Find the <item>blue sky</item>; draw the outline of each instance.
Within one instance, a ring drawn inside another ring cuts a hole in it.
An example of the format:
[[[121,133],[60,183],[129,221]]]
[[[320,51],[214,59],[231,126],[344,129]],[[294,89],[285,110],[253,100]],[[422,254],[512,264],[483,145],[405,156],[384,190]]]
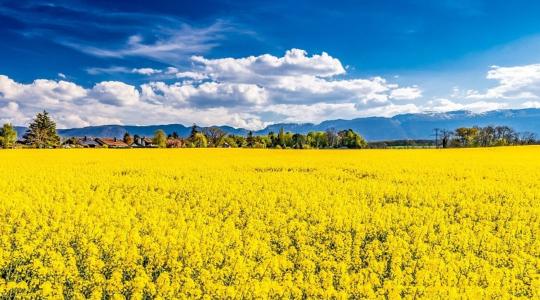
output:
[[[4,41],[0,50],[0,121],[24,125],[38,110],[47,109],[57,119],[60,127],[72,127],[106,124],[137,124],[192,123],[257,128],[276,122],[318,122],[327,119],[373,116],[389,116],[400,113],[467,109],[476,112],[505,108],[540,107],[540,1],[430,1],[424,0],[390,1],[76,1],[0,1],[0,38]]]

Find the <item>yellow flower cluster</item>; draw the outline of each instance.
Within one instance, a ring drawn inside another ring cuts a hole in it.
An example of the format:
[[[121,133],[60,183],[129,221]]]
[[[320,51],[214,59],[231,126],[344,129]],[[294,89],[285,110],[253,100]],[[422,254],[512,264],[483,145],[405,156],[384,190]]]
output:
[[[456,298],[540,298],[540,147],[515,147],[510,148],[434,150],[305,150],[204,149],[78,150],[9,150],[0,152],[0,298],[96,299],[189,298],[217,299],[228,298]]]

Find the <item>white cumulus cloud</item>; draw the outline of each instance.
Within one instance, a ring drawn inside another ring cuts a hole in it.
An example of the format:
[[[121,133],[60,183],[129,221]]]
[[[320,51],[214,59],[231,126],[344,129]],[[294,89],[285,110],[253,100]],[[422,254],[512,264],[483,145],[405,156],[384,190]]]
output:
[[[268,91],[273,102],[282,103],[296,103],[300,102],[304,104],[322,102],[320,101],[351,102],[369,106],[371,101],[375,104],[386,102],[391,98],[398,99],[415,99],[422,96],[421,90],[417,87],[400,87],[395,84],[390,84],[382,77],[366,78],[354,78],[350,79],[336,78],[337,75],[345,75],[346,71],[339,59],[335,58],[324,52],[320,54],[309,55],[306,51],[299,49],[292,49],[285,52],[284,56],[279,57],[268,54],[238,58],[229,58],[209,59],[199,56],[195,56],[191,59],[199,68],[198,72],[205,74],[210,79],[221,82],[261,85]]]
[[[239,80],[256,80],[261,77],[278,76],[286,76],[309,75],[323,77],[328,77],[336,75],[344,74],[345,70],[339,60],[330,56],[324,52],[319,55],[308,56],[306,51],[298,49],[292,49],[287,51],[283,57],[277,57],[269,54],[265,54],[258,56],[251,56],[243,58],[231,58],[209,59],[199,56],[194,56],[191,60],[204,66],[204,71],[209,74],[212,78],[220,79]]]
[[[397,88],[393,90],[392,90],[390,94],[390,98],[398,100],[411,100],[419,98],[422,96],[422,92],[418,87],[414,86],[412,87]]]
[[[195,80],[200,80],[207,79],[208,77],[206,74],[198,72],[186,71],[184,72],[176,72],[175,75],[176,78],[187,78]]]
[[[161,70],[150,68],[134,68],[133,70],[132,68],[132,73],[134,73],[144,75],[151,75],[159,73],[161,73]]]
[[[90,92],[91,97],[101,102],[101,103],[118,106],[123,106],[136,104],[139,100],[139,91],[133,86],[126,84],[122,82],[114,81],[104,81],[106,82],[101,82],[95,85]]]
[[[516,66],[508,67],[492,66],[488,72],[486,78],[488,79],[495,80],[499,83],[495,87],[488,89],[483,93],[476,90],[469,90],[468,93],[467,98],[474,99],[535,99],[540,97],[540,64],[532,64],[530,65]]]
[[[386,116],[397,113],[418,111],[419,107],[406,101],[422,97],[422,90],[417,86],[400,86],[381,77],[359,78],[348,76],[340,60],[325,53],[311,54],[299,49],[290,49],[281,56],[267,54],[237,58],[221,58],[211,59],[200,56],[193,57],[191,67],[143,68],[130,68],[119,66],[86,69],[91,74],[113,74],[121,73],[146,75],[151,80],[138,86],[115,80],[97,82],[92,86],[86,87],[64,80],[38,79],[30,83],[20,83],[0,74],[0,112],[9,117],[2,117],[23,126],[38,112],[46,108],[57,121],[60,127],[75,127],[105,124],[154,124],[175,123],[209,125],[228,125],[254,129],[262,128],[271,121],[304,122],[319,122],[327,119],[350,118],[373,115]],[[132,50],[141,48],[144,40],[134,37],[129,43]]]

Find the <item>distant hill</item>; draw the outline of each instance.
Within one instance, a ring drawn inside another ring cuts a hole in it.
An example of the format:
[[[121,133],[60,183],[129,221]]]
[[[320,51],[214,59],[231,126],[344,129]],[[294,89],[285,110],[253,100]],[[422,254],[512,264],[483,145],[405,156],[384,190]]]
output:
[[[128,132],[132,135],[138,134],[137,135],[149,137],[154,135],[155,131],[161,129],[167,134],[171,134],[175,131],[179,136],[188,137],[191,131],[191,126],[185,126],[181,124],[169,124],[167,125],[151,125],[147,126],[119,125],[112,125],[94,126],[81,128],[65,129],[58,129],[58,134],[64,137],[79,136],[106,137],[113,137],[122,138],[125,133]],[[218,126],[228,133],[232,134],[245,135],[248,131],[244,129],[239,129],[228,126]]]
[[[317,124],[277,124],[271,125],[256,133],[267,133],[271,131],[277,132],[282,127],[287,131],[302,133],[306,133],[310,131],[323,130],[330,128],[334,128],[338,130],[350,128],[360,133],[369,141],[416,139],[428,139],[432,138],[434,128],[438,128],[452,130],[459,127],[470,126],[505,125],[509,126],[520,132],[530,132],[535,133],[540,136],[540,109],[522,109],[518,110],[499,110],[480,113],[474,113],[467,111],[457,111],[442,113],[401,114],[390,118],[380,117],[376,117],[358,118],[350,120],[330,120]]]
[[[360,133],[369,141],[416,139],[428,139],[432,138],[434,128],[447,129],[451,130],[459,127],[468,126],[507,125],[519,132],[532,132],[540,136],[540,109],[521,109],[517,110],[498,110],[481,113],[474,113],[467,111],[457,111],[441,113],[400,114],[390,118],[378,117],[357,118],[350,120],[329,120],[318,124],[306,123],[302,124],[288,123],[272,124],[261,130],[253,132],[256,134],[266,134],[272,131],[277,133],[282,128],[286,131],[305,134],[311,131],[319,131],[333,128],[337,130],[352,129]],[[142,136],[152,136],[156,130],[161,129],[168,134],[175,132],[184,137],[189,135],[191,128],[180,124],[137,126],[112,125],[94,126],[81,128],[63,129],[57,130],[62,137],[80,136],[103,137],[113,137],[122,138],[125,132]],[[249,130],[227,126],[219,126],[225,131],[231,134],[246,135]],[[16,127],[20,137],[24,134],[25,128]]]
[[[22,138],[25,133],[27,129],[26,127],[16,126],[14,126],[14,128],[17,133],[17,135],[19,139]]]
[[[85,128],[62,129],[58,130],[59,134],[66,137],[75,136],[108,137],[113,137],[122,138],[125,133],[128,132],[133,135],[136,134],[142,136],[153,136],[156,130],[161,129],[168,133],[176,132],[181,136],[188,136],[191,128],[178,124],[171,124],[169,125],[134,126],[110,125],[83,127]]]

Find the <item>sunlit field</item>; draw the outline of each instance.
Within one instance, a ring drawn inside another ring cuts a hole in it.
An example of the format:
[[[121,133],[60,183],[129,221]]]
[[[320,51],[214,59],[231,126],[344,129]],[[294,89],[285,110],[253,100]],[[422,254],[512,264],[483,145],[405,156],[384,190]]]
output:
[[[440,150],[272,150],[227,149],[65,150],[0,150],[0,297],[130,299],[153,298],[354,298],[446,298],[462,296],[476,298],[540,297],[540,147],[522,147]]]

